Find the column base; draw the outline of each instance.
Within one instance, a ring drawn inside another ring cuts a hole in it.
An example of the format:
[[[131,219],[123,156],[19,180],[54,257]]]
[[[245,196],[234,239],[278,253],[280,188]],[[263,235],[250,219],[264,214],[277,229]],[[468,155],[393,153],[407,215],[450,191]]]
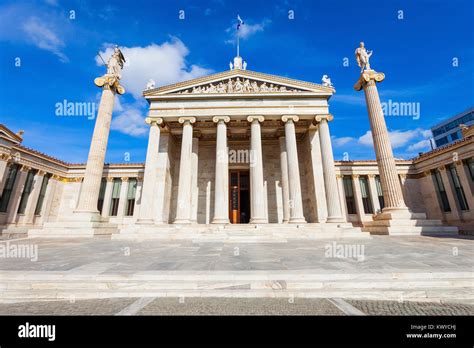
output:
[[[395,235],[419,235],[442,236],[448,235],[450,236],[454,236],[458,234],[458,228],[454,226],[448,226],[443,224],[441,220],[427,219],[425,213],[413,213],[406,207],[399,208],[384,208],[382,212],[373,216],[373,221],[369,221],[363,222],[363,231],[369,232],[372,234]]]
[[[290,217],[290,220],[289,218],[288,224],[297,224],[306,223],[306,221],[304,217]]]
[[[335,216],[337,217],[327,217],[327,220],[326,218],[325,222],[330,223],[341,223],[346,222],[346,219],[342,218],[344,217],[339,217]]]
[[[175,224],[191,224],[191,221],[188,219],[177,219],[172,223]]]

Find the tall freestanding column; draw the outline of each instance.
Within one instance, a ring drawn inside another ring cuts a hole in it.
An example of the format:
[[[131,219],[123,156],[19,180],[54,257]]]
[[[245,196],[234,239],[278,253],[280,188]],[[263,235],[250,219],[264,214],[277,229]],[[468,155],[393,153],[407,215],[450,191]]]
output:
[[[364,70],[354,88],[358,91],[364,89],[369,118],[381,183],[385,204],[383,212],[398,211],[409,211],[405,204],[391,145],[376,85],[376,82],[380,82],[384,80],[385,76],[383,73],[379,73],[373,70]]]
[[[163,122],[163,118],[154,119],[148,118],[144,121],[150,125],[145,167],[140,207],[138,223],[153,223],[154,219],[153,214],[153,204],[155,192],[155,187],[157,176],[157,168],[160,137],[160,126]]]
[[[319,131],[321,152],[322,158],[323,170],[327,207],[327,214],[328,212],[327,222],[341,222],[345,221],[343,217],[339,198],[337,181],[330,135],[329,131],[328,120],[332,120],[332,115],[325,116],[316,116],[315,119],[319,124]]]
[[[217,125],[216,150],[215,181],[215,188],[214,215],[212,223],[229,223],[229,210],[228,193],[229,189],[228,184],[228,160],[227,137],[227,128],[226,124],[231,120],[228,116],[217,116],[212,119]]]
[[[180,165],[178,187],[178,201],[176,217],[174,223],[180,223],[185,224],[190,223],[191,214],[192,186],[192,176],[191,172],[192,168],[192,150],[193,128],[192,124],[196,121],[195,117],[180,117],[178,121],[183,125],[181,149]]]
[[[264,116],[248,116],[247,120],[251,123],[251,152],[250,156],[251,160],[250,166],[251,186],[251,216],[250,223],[267,223],[265,211],[265,202],[263,176],[262,146],[261,141],[261,133],[260,122],[264,121]]]
[[[96,120],[85,172],[78,203],[75,213],[80,214],[86,214],[86,219],[95,220],[100,220],[100,216],[97,207],[97,203],[99,195],[104,163],[111,123],[115,94],[122,94],[126,91],[119,83],[121,76],[120,74],[125,60],[120,50],[116,47],[114,52],[107,65],[107,73],[103,76],[95,79],[94,82],[98,87],[102,87],[102,94]]]
[[[279,138],[280,148],[281,177],[282,195],[283,216],[282,223],[288,223],[290,216],[290,196],[289,194],[288,159],[286,147],[286,138],[283,136]]]
[[[297,146],[296,140],[295,123],[299,120],[299,116],[289,115],[285,115],[281,118],[285,125],[285,135],[286,141],[285,141],[288,163],[288,176],[290,207],[290,214],[289,223],[306,223],[303,213],[303,209],[301,188],[299,166]]]

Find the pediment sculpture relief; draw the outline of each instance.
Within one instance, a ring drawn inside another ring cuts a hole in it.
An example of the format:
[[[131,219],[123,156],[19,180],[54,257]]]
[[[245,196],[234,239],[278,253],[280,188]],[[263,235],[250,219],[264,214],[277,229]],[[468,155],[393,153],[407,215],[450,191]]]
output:
[[[195,94],[218,93],[255,93],[296,92],[302,92],[302,90],[295,89],[280,85],[247,79],[241,79],[238,77],[225,81],[221,81],[217,83],[211,83],[207,85],[199,86],[177,92],[180,94]]]

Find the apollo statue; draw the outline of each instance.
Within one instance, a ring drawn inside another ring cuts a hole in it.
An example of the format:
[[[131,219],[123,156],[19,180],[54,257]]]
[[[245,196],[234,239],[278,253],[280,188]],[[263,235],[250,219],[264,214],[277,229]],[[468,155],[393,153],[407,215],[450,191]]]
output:
[[[361,69],[361,74],[365,70],[371,70],[369,60],[373,53],[373,51],[367,51],[365,47],[364,42],[360,42],[360,46],[355,50],[355,55],[358,65]]]

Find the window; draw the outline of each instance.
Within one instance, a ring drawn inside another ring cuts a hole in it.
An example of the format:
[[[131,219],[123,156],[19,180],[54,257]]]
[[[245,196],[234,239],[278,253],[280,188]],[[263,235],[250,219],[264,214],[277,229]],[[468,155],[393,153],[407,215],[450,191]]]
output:
[[[14,184],[16,179],[19,168],[19,164],[13,164],[9,166],[8,173],[6,177],[5,185],[0,200],[0,212],[7,212],[7,210],[9,203]]]
[[[29,170],[27,174],[27,176],[23,190],[20,200],[20,202],[17,213],[20,214],[24,214],[25,212],[29,197],[32,190],[34,179],[35,174],[36,175],[37,171],[35,170]]]
[[[128,185],[127,195],[127,199],[126,216],[133,216],[134,210],[136,192],[137,184],[137,179],[134,178],[129,180]]]
[[[115,178],[113,179],[112,198],[111,196],[110,216],[117,216],[120,195],[121,185],[121,179],[119,178]]]
[[[382,210],[385,206],[385,205],[382,188],[381,185],[380,177],[378,174],[375,178],[375,180],[377,192],[380,208]]]
[[[446,135],[445,137],[435,140],[436,144],[438,147],[444,145],[448,143],[449,141]]]
[[[43,178],[41,186],[40,192],[36,206],[35,211],[35,215],[41,215],[41,213],[45,196],[46,194],[46,190],[49,182],[50,176],[51,175],[45,175]]]
[[[453,185],[455,190],[456,196],[459,206],[461,210],[469,210],[469,209],[465,196],[464,191],[461,185],[457,172],[455,165],[452,164],[448,166],[448,167]]]
[[[106,186],[107,182],[105,178],[102,178],[100,188],[97,206],[97,208],[100,214],[102,214],[103,205],[104,201]]]
[[[349,176],[343,176],[343,182],[345,195],[348,214],[356,214],[356,210],[355,203],[353,188],[352,182],[352,178]]]
[[[365,214],[373,214],[373,209],[370,198],[370,195],[368,183],[368,178],[365,176],[361,176],[359,179],[360,186],[361,192],[364,211]]]
[[[432,178],[433,181],[435,186],[438,198],[441,209],[445,212],[450,212],[451,210],[447,196],[444,185],[442,181],[441,175],[439,170],[435,170],[431,172]]]

